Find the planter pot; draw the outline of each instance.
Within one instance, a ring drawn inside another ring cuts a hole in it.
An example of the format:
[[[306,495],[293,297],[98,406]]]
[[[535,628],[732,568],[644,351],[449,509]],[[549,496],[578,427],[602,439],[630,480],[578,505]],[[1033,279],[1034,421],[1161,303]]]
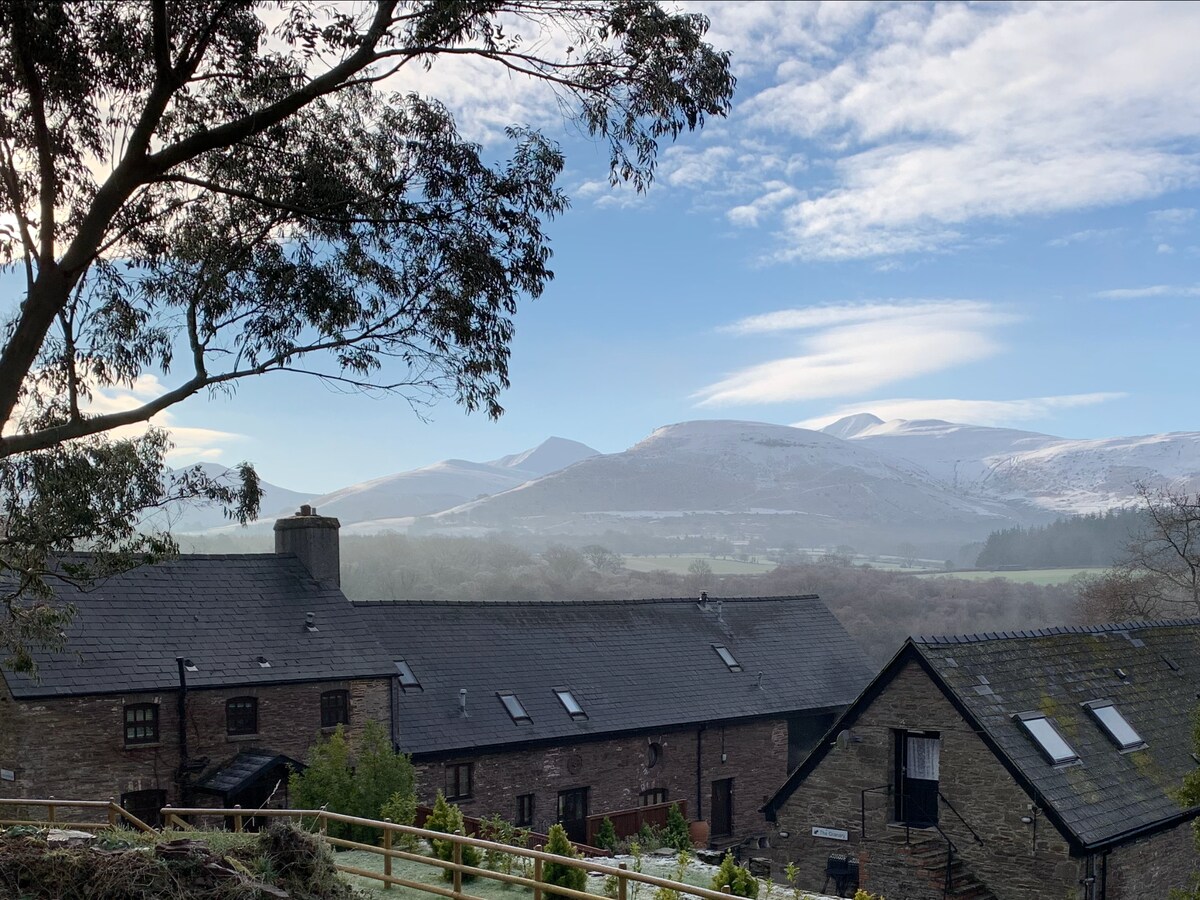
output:
[[[689,836],[693,846],[700,847],[707,847],[710,834],[710,824],[705,820],[697,820],[689,823]]]

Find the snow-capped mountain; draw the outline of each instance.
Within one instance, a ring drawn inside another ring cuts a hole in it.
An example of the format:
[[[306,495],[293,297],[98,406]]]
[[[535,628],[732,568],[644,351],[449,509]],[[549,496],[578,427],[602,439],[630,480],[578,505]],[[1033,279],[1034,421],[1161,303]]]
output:
[[[179,533],[197,533],[230,525],[229,521],[219,507],[190,504],[173,504],[165,509],[156,511],[145,517],[144,524],[151,528],[166,528]],[[273,521],[279,515],[294,513],[299,505],[311,502],[314,493],[294,491],[262,480],[261,485],[260,521],[266,520]],[[231,484],[236,484],[236,473],[229,468],[216,463],[206,462],[198,466],[209,478],[229,480]]]
[[[843,437],[851,443],[870,447],[892,458],[905,459],[923,468],[958,493],[1001,501],[1015,501],[1060,514],[1095,512],[1133,504],[1136,500],[1134,483],[1140,481],[1193,491],[1200,483],[1200,433],[1184,432],[1134,437],[1076,440],[1011,429],[964,425],[935,420],[875,422],[865,424],[861,415],[837,421],[823,430]]]

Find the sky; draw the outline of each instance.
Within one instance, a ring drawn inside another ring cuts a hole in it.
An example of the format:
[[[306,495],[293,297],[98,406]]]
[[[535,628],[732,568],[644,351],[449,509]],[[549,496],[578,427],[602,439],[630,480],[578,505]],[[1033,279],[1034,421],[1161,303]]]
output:
[[[264,480],[297,490],[320,492],[453,457],[484,461],[528,448],[554,434],[618,453],[662,425],[695,419],[736,419],[818,427],[852,412],[1014,427],[1079,438],[1196,430],[1195,370],[1200,283],[1200,3],[903,4],[754,2],[688,4],[711,18],[710,42],[732,52],[738,86],[731,115],[662,148],[655,185],[644,195],[607,184],[607,153],[564,121],[546,87],[457,59],[406,73],[394,87],[439,97],[453,110],[463,131],[500,155],[507,123],[534,124],[561,143],[569,162],[562,180],[573,208],[548,226],[556,276],[542,297],[518,310],[505,415],[497,423],[446,402],[415,415],[403,398],[344,394],[300,376],[281,374],[242,383],[234,395],[193,398],[165,416],[177,444],[172,461],[254,462]]]

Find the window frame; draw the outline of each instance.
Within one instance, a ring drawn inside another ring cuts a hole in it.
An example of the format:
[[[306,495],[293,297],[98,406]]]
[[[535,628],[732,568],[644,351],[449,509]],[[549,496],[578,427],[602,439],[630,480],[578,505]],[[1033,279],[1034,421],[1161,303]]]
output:
[[[641,807],[645,807],[669,802],[668,801],[669,794],[667,788],[663,787],[657,787],[644,790],[640,792],[640,803]]]
[[[1122,752],[1129,752],[1147,748],[1148,744],[1145,740],[1126,718],[1113,701],[1106,699],[1085,701],[1081,705],[1109,740]],[[1120,722],[1136,740],[1130,742],[1121,740],[1113,729],[1112,724],[1105,719],[1101,711],[1110,709]]]
[[[420,682],[412,669],[411,665],[404,659],[398,659],[393,661],[397,672],[398,682],[402,689],[414,688],[423,690]]]
[[[445,800],[457,800],[470,799],[473,795],[473,762],[445,763]],[[461,792],[464,788],[462,776],[465,771],[465,793]]]
[[[535,795],[532,793],[518,794],[516,798],[517,804],[516,816],[514,824],[519,827],[531,827],[533,823],[535,811]]]
[[[339,689],[322,692],[320,698],[321,729],[332,729],[340,725],[350,725],[350,713],[349,690]],[[337,703],[332,702],[336,697]]]
[[[249,695],[227,698],[226,705],[226,736],[245,736],[258,734],[258,697]],[[235,722],[248,718],[253,727],[247,730],[243,727],[235,730]],[[233,708],[235,704],[245,704],[248,708],[248,713],[242,712],[233,716]]]
[[[496,696],[515,725],[527,725],[532,724],[532,719],[514,691],[497,691]]]
[[[1018,723],[1036,748],[1053,767],[1060,767],[1080,763],[1081,759],[1078,753],[1071,744],[1067,741],[1049,716],[1040,711],[1032,711],[1013,715],[1013,720]],[[1030,722],[1042,722],[1072,756],[1056,757],[1052,750],[1045,744],[1043,738],[1031,727]]]
[[[588,719],[588,715],[571,689],[563,687],[557,687],[552,689],[557,698],[564,708],[572,720],[584,720]]]
[[[743,667],[733,655],[731,650],[726,646],[722,644],[713,644],[712,647],[722,661],[728,668],[730,672],[743,672]]]
[[[124,746],[128,748],[157,744],[161,742],[159,704],[151,701],[131,704],[125,704],[123,708],[123,724]],[[152,717],[139,721],[135,717],[132,721],[129,715],[145,711],[152,711]],[[131,738],[131,729],[140,729],[149,729],[150,734],[144,736]]]

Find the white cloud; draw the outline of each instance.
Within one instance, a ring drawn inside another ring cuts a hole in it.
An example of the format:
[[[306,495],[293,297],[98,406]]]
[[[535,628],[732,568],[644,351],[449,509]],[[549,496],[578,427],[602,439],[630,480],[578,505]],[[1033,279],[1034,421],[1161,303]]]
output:
[[[1093,296],[1104,299],[1137,299],[1157,297],[1183,297],[1200,296],[1200,283],[1191,285],[1167,285],[1163,284],[1134,288],[1115,289],[1098,292]]]
[[[1197,212],[1196,208],[1168,208],[1150,212],[1148,217],[1151,224],[1159,228],[1175,229],[1192,221],[1195,217]]]
[[[1110,229],[1088,229],[1076,232],[1048,241],[1046,246],[1055,247],[1063,247],[1081,243],[1100,242],[1119,235],[1124,231],[1119,228]]]
[[[992,426],[1002,426],[1024,421],[1042,419],[1060,410],[1099,404],[1125,398],[1128,394],[1121,392],[1099,392],[1093,393],[1006,400],[925,399],[894,399],[866,401],[841,407],[829,413],[793,424],[800,428],[820,429],[846,416],[862,413],[871,413],[885,420],[898,419],[938,419],[958,423]]]
[[[737,224],[773,224],[779,243],[772,258],[851,258],[949,249],[969,239],[977,222],[1127,203],[1200,183],[1200,61],[1192,37],[1200,27],[1200,5],[1164,3],[1045,3],[1014,5],[911,4],[830,6],[750,4],[704,8],[714,17],[713,35],[738,55],[757,55],[750,68],[760,73],[773,65],[774,84],[740,102],[730,126],[805,143],[810,154],[829,156],[823,181],[802,185],[786,178],[798,195],[777,203],[778,184],[737,199],[728,215]]]
[[[748,367],[698,391],[694,396],[700,406],[779,402],[850,395],[876,389],[882,385],[986,358],[1000,349],[987,332],[1015,319],[987,304],[974,301],[939,300],[935,301],[887,301],[867,304],[830,306],[778,311],[741,320],[722,329],[740,335],[811,332],[800,340],[800,354]]]

